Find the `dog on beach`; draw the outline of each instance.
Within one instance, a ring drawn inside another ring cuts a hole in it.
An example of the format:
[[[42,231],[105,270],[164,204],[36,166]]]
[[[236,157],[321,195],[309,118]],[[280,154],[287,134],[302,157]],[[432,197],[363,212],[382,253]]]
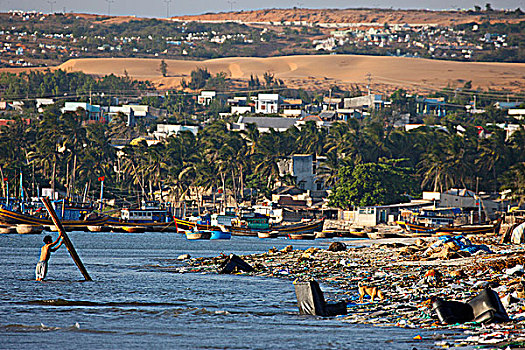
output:
[[[365,295],[369,295],[371,298],[371,302],[374,302],[375,297],[377,297],[381,300],[385,299],[384,295],[381,290],[380,291],[378,287],[374,286],[367,285],[361,282],[358,283],[358,288],[360,296],[359,301],[361,303],[363,303],[363,299]]]

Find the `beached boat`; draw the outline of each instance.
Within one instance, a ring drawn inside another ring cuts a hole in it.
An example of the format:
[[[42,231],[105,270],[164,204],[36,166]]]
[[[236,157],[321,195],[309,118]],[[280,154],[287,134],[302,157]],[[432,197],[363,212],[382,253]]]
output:
[[[316,232],[315,234],[315,238],[318,239],[324,239],[336,237],[335,236],[336,233],[333,231],[322,231],[320,232]]]
[[[0,229],[0,234],[9,234],[16,233],[16,227],[14,226],[1,226]]]
[[[292,233],[288,234],[289,239],[296,240],[314,240],[316,237],[317,236],[313,233]]]
[[[214,230],[215,231],[211,231],[211,235],[210,239],[213,240],[227,240],[231,239],[231,233],[226,231]]]
[[[41,234],[44,229],[45,228],[41,225],[33,225],[23,224],[20,224],[16,225],[16,232],[20,234]]]
[[[143,226],[120,226],[119,228],[128,233],[144,233],[146,230],[147,229]]]
[[[264,231],[262,232],[257,232],[257,234],[258,238],[262,239],[277,238],[279,235],[279,231],[273,231],[267,232],[269,231]]]
[[[0,223],[7,225],[32,225],[49,227],[54,225],[51,219],[45,215],[46,213],[41,211],[32,215],[0,208]],[[70,230],[83,230],[87,228],[87,226],[94,225],[104,225],[108,218],[104,216],[99,216],[87,213],[81,213],[81,209],[68,208],[64,208],[64,215],[60,215],[61,217],[65,217],[65,219],[61,219],[62,224]],[[62,214],[60,210],[56,210],[58,215],[59,211]]]
[[[405,222],[402,227],[409,233],[422,234],[448,233],[475,234],[484,234],[497,232],[499,230],[500,222],[499,220],[496,224],[476,225],[449,226],[440,227],[438,226],[427,226],[421,225]]]
[[[212,233],[211,231],[207,231],[201,230],[203,231],[187,232],[186,233],[186,238],[189,240],[209,240],[211,237]]]
[[[91,225],[87,226],[88,231],[93,232],[108,232],[112,229],[110,227],[103,225]]]

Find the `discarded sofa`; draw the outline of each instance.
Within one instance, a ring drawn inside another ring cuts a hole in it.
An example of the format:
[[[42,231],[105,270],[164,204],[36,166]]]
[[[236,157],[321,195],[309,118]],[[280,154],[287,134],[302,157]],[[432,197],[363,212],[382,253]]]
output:
[[[242,271],[246,272],[250,272],[254,270],[254,268],[239,257],[234,254],[232,254],[219,266],[218,271],[219,274],[228,274]]]
[[[482,323],[501,322],[506,322],[510,320],[504,307],[497,293],[487,287],[467,303],[456,301],[448,301],[438,298],[432,303],[433,309],[436,313],[440,322],[448,324],[463,323],[473,321]]]
[[[343,315],[347,314],[346,302],[330,303],[326,303],[324,297],[323,293],[320,288],[318,283],[315,280],[302,282],[294,281],[295,292],[297,299],[298,306],[300,314],[323,316],[330,316]]]

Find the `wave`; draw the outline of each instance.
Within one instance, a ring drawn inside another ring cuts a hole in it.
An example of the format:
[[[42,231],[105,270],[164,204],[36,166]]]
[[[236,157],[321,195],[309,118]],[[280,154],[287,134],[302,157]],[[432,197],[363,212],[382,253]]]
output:
[[[160,307],[168,307],[187,306],[183,303],[153,302],[135,302],[137,301],[129,302],[97,302],[82,300],[51,299],[47,300],[33,300],[21,302],[17,302],[17,304],[35,305],[52,306],[74,306],[97,307]]]

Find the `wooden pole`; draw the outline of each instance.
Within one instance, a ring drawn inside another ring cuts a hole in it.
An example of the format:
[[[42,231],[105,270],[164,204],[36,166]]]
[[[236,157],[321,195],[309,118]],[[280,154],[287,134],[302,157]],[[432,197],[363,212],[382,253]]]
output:
[[[65,230],[52,206],[50,201],[48,197],[41,197],[41,200],[49,213],[52,220],[59,231],[59,233],[62,237],[64,243],[73,260],[83,275],[86,281],[92,281],[92,280],[83,264],[74,247],[72,243],[67,235]]]

